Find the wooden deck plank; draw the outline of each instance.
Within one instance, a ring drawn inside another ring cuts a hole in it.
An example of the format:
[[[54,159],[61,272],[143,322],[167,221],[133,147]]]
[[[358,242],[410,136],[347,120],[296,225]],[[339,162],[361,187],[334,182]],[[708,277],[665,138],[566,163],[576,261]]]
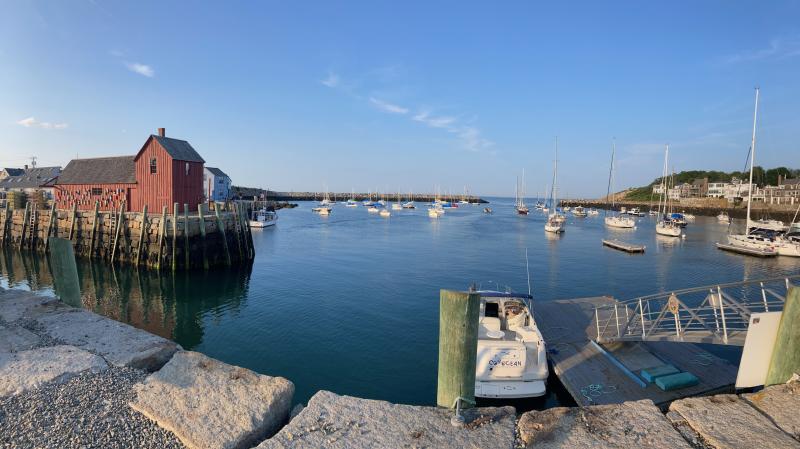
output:
[[[594,306],[614,304],[615,299],[608,297],[581,298],[580,299],[539,302],[534,305],[534,314],[549,349],[549,356],[554,372],[579,405],[613,404],[632,400],[651,399],[655,404],[663,407],[673,401],[684,397],[730,391],[735,382],[737,367],[691,343],[653,342],[622,342],[605,346],[605,350],[638,376],[641,369],[662,363],[669,363],[698,377],[699,383],[695,386],[666,393],[650,383],[644,389],[590,342],[597,332],[594,321]],[[606,317],[600,317],[602,322]]]

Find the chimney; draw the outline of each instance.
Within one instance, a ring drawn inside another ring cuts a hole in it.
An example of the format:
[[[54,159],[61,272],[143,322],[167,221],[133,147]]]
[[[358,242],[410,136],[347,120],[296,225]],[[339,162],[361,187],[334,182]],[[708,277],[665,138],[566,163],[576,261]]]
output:
[[[162,137],[165,137],[165,128],[158,128],[158,135]]]

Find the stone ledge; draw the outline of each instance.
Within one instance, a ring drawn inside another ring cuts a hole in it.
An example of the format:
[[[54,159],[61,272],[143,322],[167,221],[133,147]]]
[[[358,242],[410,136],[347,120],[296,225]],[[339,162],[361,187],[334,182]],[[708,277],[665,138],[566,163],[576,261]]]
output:
[[[98,356],[72,346],[61,345],[11,353],[0,353],[0,397],[18,394],[31,389],[39,387],[48,382],[62,383],[79,374],[87,371],[95,373],[103,371],[109,367],[102,358]]]
[[[50,313],[37,319],[36,323],[47,335],[63,342],[101,355],[110,363],[117,366],[126,366],[153,372],[165,364],[179,348],[176,343],[131,326],[82,309],[69,308],[55,313]]]
[[[173,433],[188,447],[201,449],[244,449],[250,447],[275,433],[288,417],[294,392],[294,385],[284,378],[261,375],[246,369],[226,364],[196,352],[180,351],[160,370],[135,387],[137,396],[130,406]]]
[[[745,394],[740,396],[746,401],[766,415],[781,429],[798,440],[800,440],[800,382],[790,382],[792,383],[771,386],[766,388],[759,392],[750,394]]]
[[[380,401],[337,395],[328,391],[320,391],[313,396],[306,407],[274,437],[263,442],[257,449],[301,448],[398,448],[402,447],[508,449],[513,448],[515,439],[515,411],[513,407],[465,409],[467,421],[466,427],[454,427],[449,423],[454,411],[433,407],[403,405]]]
[[[26,329],[19,326],[7,326],[0,324],[0,353],[5,352],[17,352],[31,349],[40,344],[41,339],[35,334]]]

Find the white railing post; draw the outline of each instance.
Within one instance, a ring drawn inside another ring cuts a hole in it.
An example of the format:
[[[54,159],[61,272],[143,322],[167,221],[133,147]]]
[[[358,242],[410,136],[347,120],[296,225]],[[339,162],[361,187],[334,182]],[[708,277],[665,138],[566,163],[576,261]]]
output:
[[[638,301],[639,305],[639,308],[641,321],[642,329],[642,339],[644,340],[646,336],[645,325],[644,312],[641,299],[640,297]]]
[[[709,289],[709,301],[712,307],[713,313],[714,314],[716,331],[719,332],[719,319],[717,311],[717,307],[714,294],[713,289]]]
[[[614,307],[615,321],[617,332],[618,339],[620,336],[619,320],[618,309],[617,305],[615,302]]]
[[[769,312],[768,304],[764,286],[764,282],[760,282],[761,291],[762,299],[764,304],[765,310],[765,312]]]
[[[629,336],[630,334],[630,327],[628,310],[628,306],[629,305],[625,304],[625,319],[626,331]]]
[[[724,309],[724,301],[722,296],[720,287],[717,286],[718,297],[723,328],[723,340],[726,345],[728,340],[726,321]]]

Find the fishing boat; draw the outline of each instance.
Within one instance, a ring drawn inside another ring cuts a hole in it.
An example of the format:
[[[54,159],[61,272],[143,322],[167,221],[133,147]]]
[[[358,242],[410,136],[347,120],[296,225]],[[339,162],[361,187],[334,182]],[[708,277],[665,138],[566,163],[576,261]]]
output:
[[[380,210],[379,215],[382,217],[387,217],[391,216],[391,212],[387,209],[386,210],[385,208]]]
[[[263,208],[253,212],[251,218],[249,221],[249,227],[254,228],[264,228],[272,226],[276,224],[278,218],[277,213],[273,211],[269,211]]]
[[[560,214],[557,205],[557,183],[558,161],[558,139],[556,136],[555,147],[555,153],[553,179],[551,191],[551,204],[553,207],[553,213],[549,215],[547,222],[545,224],[544,228],[546,232],[555,233],[563,233],[565,230],[566,222],[566,218],[564,215]]]
[[[634,228],[636,224],[634,220],[623,216],[626,211],[626,207],[621,207],[619,214],[614,215],[615,199],[616,194],[613,191],[615,167],[615,138],[612,142],[612,151],[608,185],[607,190],[607,198],[611,197],[611,207],[610,207],[612,215],[610,215],[608,210],[604,210],[604,221],[606,226],[617,228]]]
[[[719,213],[716,217],[718,221],[722,223],[728,224],[732,221],[731,220],[729,216],[725,211]]]
[[[588,214],[584,207],[580,206],[575,206],[572,212],[574,216],[579,217],[586,217]]]
[[[522,181],[521,184],[518,177],[517,179],[515,189],[515,210],[518,215],[529,215],[529,209],[524,202],[525,188],[525,172],[523,167]]]
[[[655,232],[659,235],[671,237],[680,237],[682,233],[681,227],[671,215],[671,204],[668,193],[669,185],[667,179],[669,145],[665,145],[665,156],[661,182],[661,193],[659,199],[659,216],[660,218],[655,227]]]
[[[688,221],[686,217],[683,213],[672,213],[669,217],[672,222],[681,227],[684,228],[688,225]]]
[[[759,95],[759,88],[756,87],[754,114],[750,151],[750,171],[749,175],[750,179],[748,186],[748,196],[746,222],[745,230],[744,234],[729,234],[725,243],[719,242],[715,245],[720,249],[760,257],[772,257],[778,254],[774,241],[761,232],[752,232],[756,229],[752,226],[751,215],[752,193],[753,174],[755,161],[757,116]]]
[[[480,294],[480,309],[479,313],[475,387],[475,396],[481,398],[500,398],[504,399],[540,397],[546,394],[546,383],[548,376],[547,351],[543,337],[530,310],[531,295],[506,291],[479,290],[473,287],[469,291]]]
[[[638,207],[634,207],[628,210],[627,209],[627,214],[633,216],[643,216],[645,215]]]

